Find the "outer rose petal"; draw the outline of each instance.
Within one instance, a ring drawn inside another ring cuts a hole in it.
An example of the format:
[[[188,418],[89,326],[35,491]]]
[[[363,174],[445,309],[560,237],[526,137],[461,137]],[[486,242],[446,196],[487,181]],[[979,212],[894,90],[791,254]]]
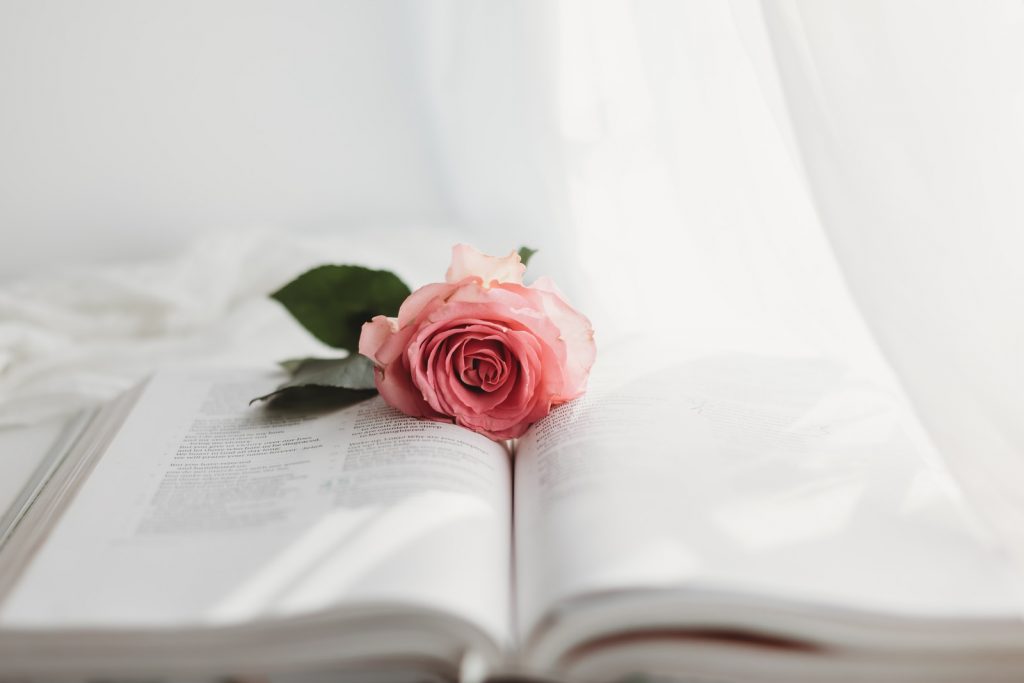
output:
[[[521,288],[528,291],[523,295],[559,328],[562,340],[566,343],[566,385],[559,400],[566,401],[576,397],[583,393],[590,370],[596,358],[596,346],[593,339],[594,333],[589,320],[569,305],[554,283],[549,278],[541,277],[536,280],[532,286]],[[518,289],[511,285],[508,289]]]
[[[430,407],[424,399],[423,393],[414,383],[408,368],[405,364],[405,351],[412,335],[415,331],[415,327],[406,327],[389,336],[383,345],[377,350],[376,359],[375,381],[379,392],[388,404],[411,416],[435,419],[442,416]]]
[[[452,248],[452,262],[446,274],[446,281],[450,284],[457,283],[467,278],[479,278],[485,288],[495,283],[509,282],[521,284],[526,268],[522,263],[518,253],[514,251],[503,257],[497,257],[486,255],[469,245],[459,244]]]
[[[377,362],[376,354],[378,350],[392,334],[398,331],[398,320],[381,315],[377,315],[369,322],[363,324],[359,342],[359,353]]]
[[[412,323],[427,309],[432,308],[432,304],[444,302],[457,287],[447,283],[433,283],[424,286],[413,292],[402,304],[399,311],[397,321],[399,327],[404,327]]]

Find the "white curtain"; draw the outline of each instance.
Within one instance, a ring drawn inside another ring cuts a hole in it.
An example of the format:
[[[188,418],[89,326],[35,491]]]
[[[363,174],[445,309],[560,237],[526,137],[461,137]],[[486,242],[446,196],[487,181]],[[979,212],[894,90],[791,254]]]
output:
[[[867,342],[799,170],[788,122],[767,95],[761,74],[773,74],[770,49],[754,7],[735,8],[718,2],[589,2],[584,0],[553,3],[432,3],[417,5],[413,22],[414,60],[444,188],[460,222],[477,230],[482,244],[497,251],[519,240],[541,248],[537,268],[556,273],[575,298],[585,302],[606,338],[631,329],[713,327],[791,331],[817,350],[862,352]],[[745,37],[753,28],[762,32],[760,45]],[[753,46],[764,52],[755,59],[749,51]]]
[[[821,3],[800,1],[764,3],[765,28],[773,46],[785,102],[822,229],[827,234],[858,304],[937,443],[973,500],[996,526],[1019,561],[1024,556],[1024,322],[1024,267],[1024,53],[1024,7],[1018,2],[893,2]]]
[[[749,0],[721,2],[600,2],[577,0],[554,3],[447,3],[419,5],[411,13],[413,56],[443,185],[460,220],[479,228],[481,241],[495,249],[520,238],[544,249],[537,262],[567,281],[572,294],[588,302],[605,338],[629,329],[726,327],[785,332],[812,350],[871,359],[876,340],[968,494],[1019,557],[1024,557],[1024,367],[1024,268],[1024,27],[1020,2]]]

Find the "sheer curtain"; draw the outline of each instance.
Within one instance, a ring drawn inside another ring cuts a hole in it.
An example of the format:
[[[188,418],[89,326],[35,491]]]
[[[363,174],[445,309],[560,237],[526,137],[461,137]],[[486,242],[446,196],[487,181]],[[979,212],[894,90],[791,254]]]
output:
[[[537,260],[589,304],[605,339],[630,329],[723,327],[784,334],[813,351],[871,359],[878,344],[967,492],[1014,552],[1024,558],[1024,421],[1016,417],[1023,403],[1024,275],[1017,261],[1024,255],[1024,77],[1022,7],[1018,2],[827,2],[792,0],[713,2],[579,2],[485,4],[453,2],[414,7],[410,13],[411,52],[440,175],[454,213],[494,249],[521,238],[545,249]]]
[[[765,26],[772,44],[792,126],[820,220],[859,305],[937,443],[973,500],[1000,532],[1019,562],[1024,558],[1024,404],[1024,309],[1020,303],[1024,290],[1024,194],[1024,6],[1017,2],[864,2],[839,4],[794,1],[764,3]]]
[[[807,343],[828,350],[866,343],[798,169],[784,121],[776,118],[762,91],[756,59],[751,59],[729,3],[575,2],[488,5],[452,3],[428,5],[413,35],[422,40],[418,63],[445,186],[458,215],[497,250],[520,238],[542,248],[537,264],[547,271],[555,270],[577,300],[583,298],[606,338],[634,329],[708,327],[796,331]]]

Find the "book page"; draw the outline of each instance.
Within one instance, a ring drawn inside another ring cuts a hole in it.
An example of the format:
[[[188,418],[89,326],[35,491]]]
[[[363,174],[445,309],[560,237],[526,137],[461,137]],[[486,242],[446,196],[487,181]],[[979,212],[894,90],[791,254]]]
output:
[[[189,370],[155,375],[115,440],[0,609],[0,627],[124,627],[230,623],[348,605],[413,606],[444,610],[472,621],[501,643],[507,635],[509,619],[510,464],[505,447],[454,425],[420,421],[400,415],[378,397],[347,408],[311,413],[248,407],[248,400],[272,389],[281,377],[262,371]]]
[[[760,355],[737,351],[690,352],[682,345],[659,350],[643,347],[619,353],[603,351],[586,397],[560,408],[532,428],[516,447],[515,517],[519,616],[523,639],[550,609],[573,597],[610,591],[656,588],[708,589],[890,613],[964,617],[1020,614],[1018,587],[1004,560],[964,506],[897,393],[833,361],[797,355]]]

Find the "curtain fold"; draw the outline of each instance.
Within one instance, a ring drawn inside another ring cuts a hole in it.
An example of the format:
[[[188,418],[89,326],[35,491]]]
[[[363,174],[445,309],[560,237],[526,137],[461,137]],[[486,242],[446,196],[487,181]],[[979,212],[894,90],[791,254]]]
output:
[[[859,306],[935,440],[969,497],[1002,537],[1003,544],[1024,567],[1024,379],[1024,308],[1020,305],[1024,289],[1024,119],[1024,8],[1017,2],[898,2],[819,3],[800,0],[763,0],[763,15],[796,141],[820,221]]]
[[[593,314],[605,339],[636,330],[722,327],[787,333],[814,350],[864,356],[872,344],[847,293],[797,168],[788,129],[774,117],[758,78],[763,65],[751,58],[729,3],[678,3],[665,0],[621,1],[510,2],[495,6],[452,0],[414,10],[413,59],[436,158],[456,220],[475,231],[484,245],[499,250],[521,239],[540,249],[536,269],[552,272],[578,302]]]

